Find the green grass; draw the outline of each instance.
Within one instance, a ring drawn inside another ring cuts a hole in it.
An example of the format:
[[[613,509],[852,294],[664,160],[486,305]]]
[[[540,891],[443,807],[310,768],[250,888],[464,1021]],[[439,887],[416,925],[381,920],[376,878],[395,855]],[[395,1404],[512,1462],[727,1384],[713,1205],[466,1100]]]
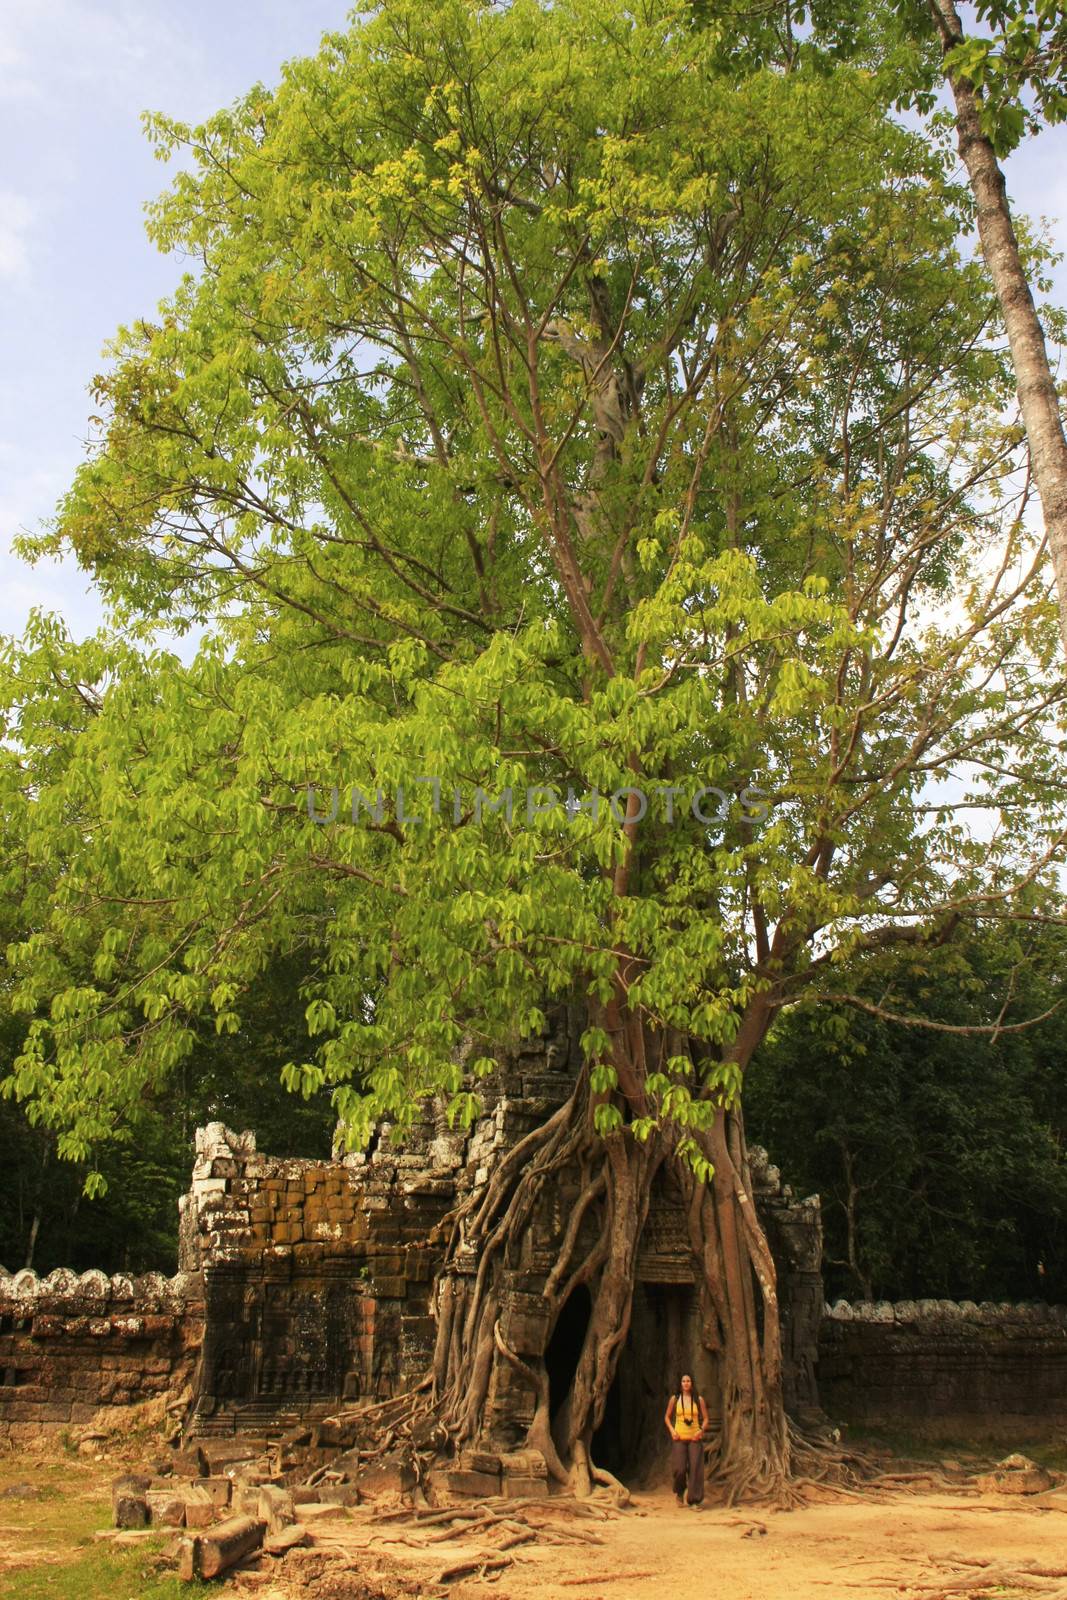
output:
[[[34,1482],[37,1492],[32,1498],[0,1498],[0,1537],[9,1549],[17,1552],[22,1545],[59,1553],[89,1539],[93,1532],[110,1525],[110,1506],[96,1494],[88,1495],[83,1492],[65,1492],[61,1486],[53,1483],[41,1484],[39,1472],[21,1481]]]
[[[128,1547],[93,1541],[93,1533],[111,1526],[110,1481],[128,1467],[124,1462],[111,1459],[99,1463],[79,1456],[60,1440],[47,1455],[37,1455],[47,1445],[0,1452],[0,1600],[194,1600],[213,1591],[201,1583],[180,1584],[171,1563],[161,1563],[160,1553],[169,1541],[166,1533]],[[29,1485],[29,1494],[6,1494],[2,1491]]]
[[[0,1576],[0,1595],[5,1600],[190,1600],[213,1593],[212,1586],[201,1582],[181,1583],[172,1568],[162,1569],[159,1564],[159,1552],[166,1541],[161,1537],[160,1541],[146,1541],[135,1548],[118,1548],[100,1543],[71,1554],[70,1558],[57,1563],[39,1564]]]

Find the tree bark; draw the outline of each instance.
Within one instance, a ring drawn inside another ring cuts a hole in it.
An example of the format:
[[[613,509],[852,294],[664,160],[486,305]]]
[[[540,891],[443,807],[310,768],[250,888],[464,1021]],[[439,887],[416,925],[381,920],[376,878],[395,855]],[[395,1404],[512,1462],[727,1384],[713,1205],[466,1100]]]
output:
[[[1029,447],[1033,475],[1040,499],[1057,588],[1061,639],[1067,655],[1067,441],[1043,331],[1023,266],[1007,199],[1005,181],[991,141],[982,130],[978,94],[965,80],[945,69],[955,102],[958,147],[977,203],[977,223],[982,250],[1003,315],[1015,373],[1018,398]],[[928,0],[946,53],[965,38],[954,0]]]

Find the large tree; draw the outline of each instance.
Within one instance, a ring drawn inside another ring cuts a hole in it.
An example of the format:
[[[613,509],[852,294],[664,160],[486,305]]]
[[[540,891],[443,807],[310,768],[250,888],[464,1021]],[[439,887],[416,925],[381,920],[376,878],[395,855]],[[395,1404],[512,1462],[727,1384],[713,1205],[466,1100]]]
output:
[[[580,1282],[593,1307],[571,1390],[549,1433],[543,1410],[533,1427],[557,1474],[588,1484],[589,1450],[628,1328],[637,1247],[655,1175],[668,1168],[685,1192],[706,1344],[717,1356],[723,1419],[717,1469],[732,1492],[779,1489],[790,1471],[775,1271],[754,1207],[739,1097],[745,1068],[775,1014],[800,994],[832,989],[837,960],[859,949],[944,940],[965,919],[1027,916],[1026,893],[1062,853],[1062,684],[1044,681],[1057,624],[1016,479],[1020,436],[1002,420],[1010,386],[984,279],[956,253],[963,205],[936,152],[880,112],[868,73],[746,36],[744,17],[694,31],[684,4],[391,2],[198,130],[155,121],[160,147],[191,155],[151,218],[155,239],[198,265],[156,317],[124,329],[98,382],[99,436],[44,545],[71,544],[102,585],[119,631],[81,652],[50,639],[52,696],[93,704],[55,758],[33,705],[41,668],[9,667],[5,795],[11,880],[36,884],[31,934],[16,948],[14,1002],[30,1019],[14,1087],[53,1110],[75,1155],[123,1100],[184,1056],[204,1012],[234,1030],[252,984],[280,949],[308,952],[310,1060],[292,1064],[293,1087],[329,1086],[353,1141],[384,1117],[402,1132],[421,1096],[442,1094],[467,1118],[499,1044],[535,1030],[554,997],[586,1007],[585,1060],[567,1104],[504,1160],[459,1217],[437,1287],[438,1348],[428,1400],[458,1443],[478,1438],[498,1340],[500,1291],[532,1207],[562,1161],[583,1164],[596,1247],[574,1260],[575,1226],[543,1288],[553,1323]],[[192,663],[129,643],[157,626],[204,631]],[[451,1270],[475,1249],[477,1276]]]

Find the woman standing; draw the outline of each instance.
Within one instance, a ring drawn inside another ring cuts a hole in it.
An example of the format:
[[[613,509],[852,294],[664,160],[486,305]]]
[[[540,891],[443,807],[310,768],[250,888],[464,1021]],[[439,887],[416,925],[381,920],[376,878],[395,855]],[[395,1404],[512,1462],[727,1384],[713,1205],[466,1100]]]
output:
[[[679,1392],[671,1397],[665,1415],[665,1422],[672,1441],[671,1467],[674,1493],[679,1507],[687,1500],[694,1508],[702,1503],[704,1492],[703,1434],[708,1425],[708,1414],[703,1396],[694,1394],[692,1377],[688,1374],[682,1374]]]

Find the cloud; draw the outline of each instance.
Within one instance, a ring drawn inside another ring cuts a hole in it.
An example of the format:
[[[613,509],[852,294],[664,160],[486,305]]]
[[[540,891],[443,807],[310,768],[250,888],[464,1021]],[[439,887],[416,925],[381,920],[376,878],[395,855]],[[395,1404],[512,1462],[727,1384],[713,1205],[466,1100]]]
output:
[[[17,281],[27,278],[29,267],[28,237],[35,221],[34,208],[25,197],[9,191],[0,190],[0,280]]]
[[[211,78],[209,51],[174,25],[169,6],[156,0],[20,0],[3,0],[0,17],[0,101],[36,101],[63,117],[69,108],[72,95],[79,99],[91,87],[93,112],[98,116],[105,107],[128,115],[167,99],[188,82]]]

